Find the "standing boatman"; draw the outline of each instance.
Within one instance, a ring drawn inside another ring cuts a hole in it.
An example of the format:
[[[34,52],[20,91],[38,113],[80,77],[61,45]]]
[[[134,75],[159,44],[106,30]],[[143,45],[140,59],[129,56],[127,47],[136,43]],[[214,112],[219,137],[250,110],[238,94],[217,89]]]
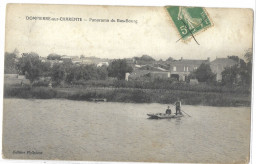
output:
[[[174,105],[175,105],[176,109],[176,113],[174,114],[178,115],[178,114],[182,115],[181,108],[181,102],[178,98],[177,100]]]

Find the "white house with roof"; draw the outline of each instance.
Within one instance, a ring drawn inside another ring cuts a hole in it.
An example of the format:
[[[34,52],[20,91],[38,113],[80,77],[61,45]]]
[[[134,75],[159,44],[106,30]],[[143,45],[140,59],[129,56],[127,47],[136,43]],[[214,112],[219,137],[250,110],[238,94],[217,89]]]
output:
[[[108,66],[109,66],[109,63],[107,62],[101,62],[97,64],[97,67]]]

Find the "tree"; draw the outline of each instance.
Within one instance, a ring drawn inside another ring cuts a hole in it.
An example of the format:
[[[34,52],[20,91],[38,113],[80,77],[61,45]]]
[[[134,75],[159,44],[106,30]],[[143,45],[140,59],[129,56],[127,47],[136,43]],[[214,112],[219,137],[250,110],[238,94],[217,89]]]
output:
[[[50,53],[47,57],[48,60],[61,60],[61,56],[57,54],[53,53],[51,55]]]
[[[241,79],[244,84],[251,86],[252,78],[252,64],[253,56],[252,49],[248,49],[250,50],[247,50],[244,56],[246,60],[247,63],[246,64],[243,68],[242,66],[241,75]]]
[[[86,66],[82,67],[81,72],[82,79],[87,80],[97,80],[98,78],[97,67],[94,65],[84,65]]]
[[[98,67],[97,69],[96,65],[72,65],[69,67],[65,68],[66,76],[65,75],[65,80],[67,83],[71,83],[74,81],[83,80],[87,81],[88,80],[103,80],[107,79],[108,74],[106,66]]]
[[[151,57],[152,56],[147,55],[143,55],[140,57],[135,57],[136,60],[151,61],[155,61],[156,60]]]
[[[77,69],[78,71],[78,66],[74,65],[70,67],[67,67],[66,70],[66,75],[65,80],[67,83],[71,83],[76,80],[76,76],[78,72]]]
[[[190,77],[194,77],[198,79],[199,82],[212,82],[216,80],[216,74],[213,73],[211,69],[209,64],[203,63],[199,66],[199,68],[198,69],[191,73]]]
[[[17,64],[18,71],[26,76],[26,78],[30,80],[30,83],[32,83],[40,76],[42,69],[41,71],[41,66],[42,64],[39,58],[39,55],[35,53],[31,52],[32,53],[26,53],[22,54],[22,56],[19,60]]]
[[[252,51],[248,49],[244,56],[247,62],[247,63],[243,60],[233,56],[229,57],[230,58],[234,59],[237,61],[239,61],[239,64],[233,65],[235,66],[225,68],[223,72],[222,73],[222,83],[225,85],[233,85],[231,84],[246,85],[251,86],[252,72]]]
[[[247,62],[248,63],[252,63],[253,57],[252,49],[248,49],[245,54],[244,56]]]
[[[119,60],[114,60],[108,67],[108,76],[112,77],[116,77],[117,79],[121,80],[125,78],[125,74],[127,73],[131,73],[133,70],[133,68],[127,64],[126,60],[124,59],[117,59]]]
[[[108,74],[107,67],[105,66],[101,66],[103,67],[99,67],[97,70],[98,74],[100,80],[106,80],[108,76]]]
[[[175,60],[171,57],[169,57],[166,61],[167,61],[171,62]]]
[[[231,85],[236,83],[237,82],[237,78],[240,73],[240,67],[239,69],[238,65],[235,65],[231,67],[226,67],[222,73],[221,72],[222,76],[222,83],[225,85]]]
[[[16,57],[17,57],[15,53],[11,53],[5,52],[5,56],[4,67],[4,73],[7,74],[13,74],[17,73],[16,62]]]
[[[39,66],[40,68],[40,75],[43,76],[49,76],[51,71],[51,63],[49,62],[41,62]]]
[[[246,65],[245,61],[237,56],[228,56],[228,58],[233,60],[237,62],[239,65],[240,63],[240,67],[244,67]]]
[[[86,57],[83,55],[84,54],[80,55],[80,59],[84,59]]]
[[[51,77],[52,81],[56,83],[57,84],[59,84],[64,80],[66,72],[65,71],[64,65],[62,64],[54,64],[51,70]]]
[[[239,58],[238,56],[228,56],[228,58],[233,60],[237,62],[238,63],[240,59]]]

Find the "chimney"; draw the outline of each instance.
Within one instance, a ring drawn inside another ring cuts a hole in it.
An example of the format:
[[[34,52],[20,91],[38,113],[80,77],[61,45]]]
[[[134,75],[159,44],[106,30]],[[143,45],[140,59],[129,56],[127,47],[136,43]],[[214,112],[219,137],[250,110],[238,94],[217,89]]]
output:
[[[210,57],[209,58],[208,56],[207,61],[210,62]]]

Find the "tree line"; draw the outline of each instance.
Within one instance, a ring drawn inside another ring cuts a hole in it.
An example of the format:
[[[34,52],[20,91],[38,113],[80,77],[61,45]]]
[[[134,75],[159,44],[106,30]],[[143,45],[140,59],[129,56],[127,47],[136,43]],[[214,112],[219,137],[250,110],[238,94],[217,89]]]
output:
[[[90,65],[83,65],[73,64],[71,60],[62,60],[60,55],[56,54],[51,54],[47,56],[48,61],[43,61],[37,53],[23,53],[21,58],[17,58],[16,53],[11,53],[5,52],[5,73],[17,73],[23,75],[33,83],[41,77],[50,77],[52,82],[58,85],[64,82],[70,84],[78,81],[97,80],[105,80],[109,77],[115,78],[119,80],[123,80],[127,72],[131,73],[133,69],[127,62],[125,59],[120,59],[114,60],[107,66],[98,67],[94,64]],[[235,84],[242,85],[251,85],[252,73],[252,51],[250,50],[244,54],[245,61],[241,59],[236,56],[227,57],[237,62],[237,64],[231,67],[226,67],[222,73],[222,85],[231,85]],[[188,79],[197,79],[199,82],[203,82],[212,84],[216,83],[216,75],[212,71],[209,64],[202,63],[198,68],[189,74]],[[141,60],[156,61],[147,55],[143,55],[142,57],[138,58],[135,57],[136,60]],[[51,63],[51,60],[56,62]]]
[[[246,85],[251,86],[252,78],[252,51],[248,50],[245,54],[244,56],[246,61],[245,61],[237,56],[228,56],[228,58],[234,60],[237,64],[234,65],[230,67],[225,67],[221,74],[222,76],[221,84],[224,85]],[[209,64],[203,63],[197,69],[190,73],[188,79],[196,79],[200,82],[212,83],[216,83],[216,74],[213,73],[211,69]]]
[[[85,80],[105,80],[109,77],[116,78],[120,80],[125,78],[125,72],[132,72],[133,69],[127,64],[126,60],[122,59],[115,60],[111,62],[109,66],[104,66],[98,67],[94,64],[88,65],[81,65],[73,64],[71,60],[64,60],[61,62],[56,62],[52,63],[48,61],[42,61],[37,53],[23,53],[21,58],[17,58],[15,54],[6,52],[5,55],[5,73],[17,73],[23,75],[25,75],[27,79],[29,79],[31,84],[38,80],[41,77],[50,77],[52,82],[58,85],[64,82],[71,84],[76,81]],[[56,54],[50,54],[46,59],[53,60],[61,60],[60,56]]]

